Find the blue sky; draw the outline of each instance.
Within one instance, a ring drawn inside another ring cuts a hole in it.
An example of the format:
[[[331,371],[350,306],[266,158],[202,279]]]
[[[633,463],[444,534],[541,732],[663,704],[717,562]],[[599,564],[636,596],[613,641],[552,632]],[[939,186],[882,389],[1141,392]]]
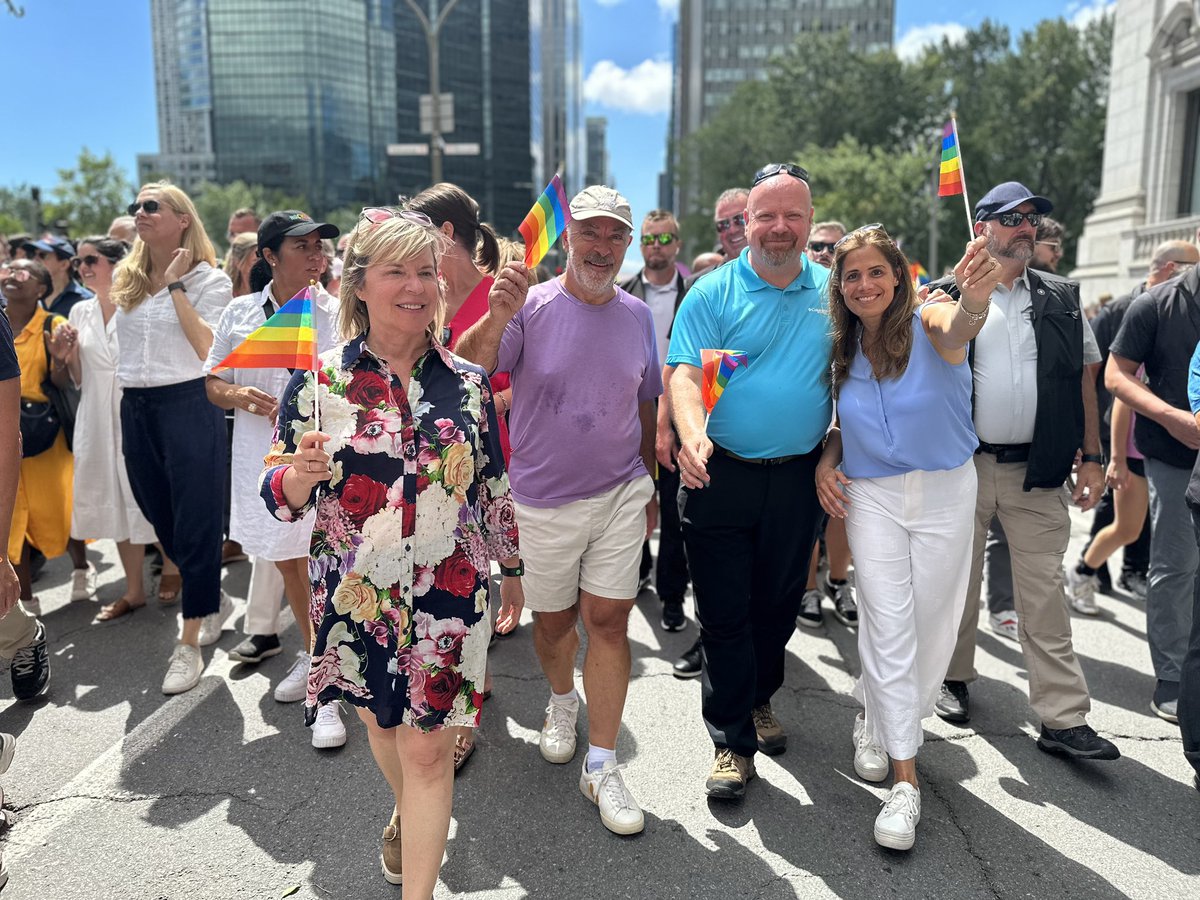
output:
[[[148,2],[139,0],[100,3],[95,0],[18,0],[27,14],[19,21],[0,11],[0,80],[8,89],[9,126],[0,142],[0,186],[26,182],[50,188],[57,182],[56,170],[73,164],[82,145],[96,152],[110,151],[134,178],[136,154],[158,149]],[[657,175],[662,168],[670,98],[670,25],[677,14],[678,0],[580,0],[588,114],[608,117],[610,167],[619,189],[629,197],[636,217],[657,204]],[[991,16],[1018,32],[1049,16],[1080,17],[1114,5],[1113,0],[1010,0],[1002,5],[964,0],[896,0],[896,47],[902,53],[917,52],[923,43],[959,33]]]

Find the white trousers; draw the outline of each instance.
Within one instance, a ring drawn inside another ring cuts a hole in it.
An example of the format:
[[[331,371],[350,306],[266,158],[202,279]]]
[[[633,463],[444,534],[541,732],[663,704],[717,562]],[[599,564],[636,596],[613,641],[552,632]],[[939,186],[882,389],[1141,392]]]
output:
[[[974,462],[969,462],[953,470],[912,472],[891,477],[854,479],[848,489],[847,533],[854,563],[859,611],[858,642],[862,671],[853,693],[864,705],[866,726],[893,759],[913,758],[923,739],[921,720],[931,715],[955,644],[967,592],[973,538],[977,484]]]
[[[244,632],[248,635],[278,635],[280,628],[281,601],[284,597],[284,579],[275,562],[258,557],[253,557],[247,600],[247,609],[244,619]]]

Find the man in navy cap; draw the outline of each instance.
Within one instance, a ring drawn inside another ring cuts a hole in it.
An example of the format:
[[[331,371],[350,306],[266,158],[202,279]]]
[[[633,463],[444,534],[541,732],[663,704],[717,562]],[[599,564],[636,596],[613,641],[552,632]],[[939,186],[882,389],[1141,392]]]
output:
[[[53,289],[49,298],[43,301],[44,306],[54,315],[67,316],[71,308],[78,302],[95,295],[75,281],[73,263],[76,249],[71,242],[61,237],[48,236],[37,241],[31,241],[24,245],[26,250],[44,264],[50,273],[53,283]]]
[[[1077,283],[1027,267],[1033,256],[1036,229],[1053,204],[1016,182],[1006,182],[990,190],[975,206],[974,234],[988,236],[988,250],[1004,272],[985,312],[989,316],[969,354],[974,380],[974,423],[980,442],[975,458],[978,481],[975,538],[967,601],[956,647],[937,706],[940,717],[961,724],[969,720],[968,682],[975,678],[974,657],[985,541],[989,522],[998,516],[1009,538],[1021,646],[1029,675],[1030,703],[1042,722],[1037,744],[1043,750],[1086,759],[1117,759],[1120,751],[1086,724],[1090,695],[1072,645],[1069,615],[1063,588],[1062,565],[1071,529],[1063,491],[1078,452],[1082,454],[1071,499],[1082,509],[1090,509],[1101,497],[1104,482],[1093,376],[1085,370],[1085,327]],[[952,292],[953,279],[931,285]]]

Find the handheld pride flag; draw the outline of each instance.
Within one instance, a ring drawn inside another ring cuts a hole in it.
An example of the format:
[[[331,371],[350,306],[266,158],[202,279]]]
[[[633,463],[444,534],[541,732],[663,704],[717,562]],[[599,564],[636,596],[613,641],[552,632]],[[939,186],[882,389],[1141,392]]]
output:
[[[707,411],[710,414],[723,393],[736,368],[748,366],[748,356],[746,352],[735,350],[701,349],[702,369],[702,398]]]
[[[526,247],[525,266],[531,269],[537,266],[556,242],[571,220],[569,205],[560,176],[557,172],[518,228]]]
[[[941,145],[941,158],[939,168],[938,197],[951,196],[962,194],[967,216],[969,234],[973,235],[973,221],[965,181],[965,176],[955,114],[952,112],[950,121],[944,126]]]
[[[317,338],[314,324],[312,288],[311,284],[289,300],[261,326],[253,332],[223,360],[212,368],[214,372],[226,369],[282,368],[309,371],[317,371]]]
[[[912,261],[909,267],[911,280],[915,289],[923,285],[928,284],[931,280],[929,275],[923,264],[918,261]]]

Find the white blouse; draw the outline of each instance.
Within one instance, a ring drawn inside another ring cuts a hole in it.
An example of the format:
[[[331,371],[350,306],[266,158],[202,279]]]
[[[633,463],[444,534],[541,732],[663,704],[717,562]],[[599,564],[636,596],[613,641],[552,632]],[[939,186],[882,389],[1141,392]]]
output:
[[[117,366],[117,378],[122,388],[140,388],[164,386],[203,378],[205,360],[199,358],[188,340],[180,323],[168,290],[164,288],[129,311],[118,309],[115,316],[120,355]],[[227,274],[203,261],[182,277],[189,301],[204,321],[215,328],[223,311],[232,299],[232,284]]]

